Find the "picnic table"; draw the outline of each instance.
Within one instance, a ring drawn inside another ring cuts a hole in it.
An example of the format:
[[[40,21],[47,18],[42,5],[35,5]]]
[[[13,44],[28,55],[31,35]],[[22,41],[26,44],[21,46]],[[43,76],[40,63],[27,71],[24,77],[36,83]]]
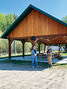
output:
[[[47,58],[46,53],[38,53],[37,56],[39,59],[43,58]]]
[[[41,59],[47,58],[46,53],[38,53],[37,56],[40,60]],[[60,58],[60,55],[57,53],[52,53],[52,58]]]

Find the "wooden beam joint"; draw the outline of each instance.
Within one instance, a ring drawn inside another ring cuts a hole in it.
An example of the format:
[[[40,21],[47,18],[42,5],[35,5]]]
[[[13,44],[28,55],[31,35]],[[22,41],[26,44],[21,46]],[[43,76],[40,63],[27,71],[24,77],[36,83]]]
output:
[[[34,45],[35,47],[35,43],[40,39],[38,38],[34,39],[36,40],[29,38],[27,39],[31,42],[32,46],[32,49]]]

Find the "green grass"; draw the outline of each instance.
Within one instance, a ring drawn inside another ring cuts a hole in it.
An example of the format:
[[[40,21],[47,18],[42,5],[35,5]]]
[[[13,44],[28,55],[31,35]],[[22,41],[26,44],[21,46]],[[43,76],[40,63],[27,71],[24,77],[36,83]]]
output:
[[[14,53],[11,57],[19,57],[23,55],[17,54],[15,55]],[[0,57],[0,59],[7,58],[8,58],[8,55],[2,55],[4,56]],[[67,56],[67,53],[60,53],[61,56],[64,57],[62,56]],[[25,56],[30,56],[32,54],[28,53],[30,54],[26,53]]]
[[[27,62],[25,61],[17,60],[12,60],[8,59],[6,60],[0,61],[0,63],[11,63],[19,65],[30,65],[32,63],[28,61]]]
[[[11,63],[17,65],[22,65],[27,66],[28,65],[32,65],[32,62],[31,61],[27,61],[15,60],[11,60],[10,59],[6,60],[0,61],[0,63],[9,63],[10,64]],[[62,64],[56,63],[52,65],[54,66],[53,67],[63,68],[67,69],[67,64]],[[48,63],[40,62],[38,62],[38,64],[41,68],[45,68],[44,67],[48,68]],[[4,68],[4,70],[5,70],[5,69]]]
[[[28,65],[32,65],[32,62],[30,61],[26,61],[16,60],[12,60],[8,59],[6,60],[0,61],[0,63],[10,63],[18,65],[26,65],[24,66]],[[48,63],[38,62],[38,65],[42,67],[48,67]]]
[[[52,65],[55,67],[63,68],[67,69],[67,64],[62,64],[56,63]]]
[[[17,55],[19,54],[11,56],[12,57],[21,57],[23,55]],[[7,58],[9,57],[6,55],[4,57],[0,57],[0,59]],[[32,54],[27,54],[24,56],[30,56]]]
[[[61,56],[67,56],[67,53],[60,53]]]
[[[12,54],[12,57],[17,57],[22,56],[22,53],[18,53],[20,54]],[[2,54],[2,57],[1,55],[0,59],[4,58],[8,58],[8,54]],[[59,54],[62,56],[67,56],[67,53],[63,53],[63,51]],[[31,55],[30,51],[29,53],[25,53],[25,56],[30,56]],[[58,53],[58,51],[53,51],[53,53]],[[43,52],[42,50],[41,52]]]
[[[5,70],[7,69],[2,69]]]

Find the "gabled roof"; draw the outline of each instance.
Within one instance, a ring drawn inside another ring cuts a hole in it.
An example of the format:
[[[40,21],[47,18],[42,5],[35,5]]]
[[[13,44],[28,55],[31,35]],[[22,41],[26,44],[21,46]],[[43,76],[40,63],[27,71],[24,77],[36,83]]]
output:
[[[54,17],[43,11],[34,6],[30,4],[24,11],[16,20],[4,33],[1,37],[2,38],[7,38],[7,37],[15,28],[27,15],[34,9],[39,12],[45,15],[54,20],[63,25],[67,27],[67,24],[60,20]]]

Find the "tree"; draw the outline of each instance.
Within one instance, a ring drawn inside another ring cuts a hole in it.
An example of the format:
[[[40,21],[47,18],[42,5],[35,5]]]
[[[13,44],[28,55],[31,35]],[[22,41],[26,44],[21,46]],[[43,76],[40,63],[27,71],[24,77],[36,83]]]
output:
[[[16,20],[17,16],[14,14],[15,15],[8,13],[10,14],[5,15],[1,13],[0,14],[0,29],[3,33],[7,28],[9,28],[10,25]]]
[[[66,23],[67,23],[67,16],[66,16],[62,18],[62,21]]]
[[[5,29],[5,22],[6,24],[5,15],[1,13],[0,13],[0,30],[3,32]]]
[[[14,40],[14,54],[18,53],[16,51],[16,40]],[[14,22],[17,18],[17,15],[16,17],[15,12],[13,16]]]
[[[13,15],[14,14],[9,14],[5,15],[1,13],[0,14],[0,37],[4,31],[8,29],[6,28],[10,28],[8,27],[16,20],[17,16],[15,14]],[[0,54],[4,53],[8,53],[8,40],[0,39]],[[12,46],[12,54],[13,52],[13,47],[15,46]]]
[[[5,26],[6,24],[6,29],[9,28],[10,25],[16,20],[17,16],[13,15],[9,13],[9,15],[8,13],[5,17],[6,22]]]
[[[66,16],[62,18],[62,21],[66,23],[67,23],[67,16]],[[66,43],[64,48],[66,53],[67,51],[67,44]]]

